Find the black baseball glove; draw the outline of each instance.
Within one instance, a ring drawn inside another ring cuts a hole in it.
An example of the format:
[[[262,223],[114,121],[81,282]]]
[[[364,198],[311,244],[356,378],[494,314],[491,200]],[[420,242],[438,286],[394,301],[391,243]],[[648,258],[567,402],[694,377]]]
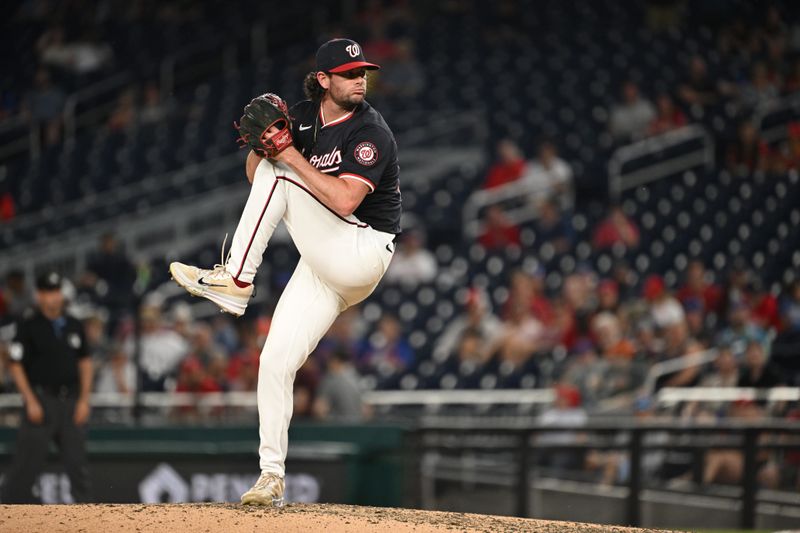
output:
[[[291,132],[291,124],[287,105],[283,99],[272,93],[267,93],[254,98],[244,109],[244,113],[238,124],[233,123],[240,135],[238,141],[241,147],[249,146],[256,154],[262,157],[273,158],[285,149],[293,144]],[[273,126],[279,130],[270,137],[267,132]]]

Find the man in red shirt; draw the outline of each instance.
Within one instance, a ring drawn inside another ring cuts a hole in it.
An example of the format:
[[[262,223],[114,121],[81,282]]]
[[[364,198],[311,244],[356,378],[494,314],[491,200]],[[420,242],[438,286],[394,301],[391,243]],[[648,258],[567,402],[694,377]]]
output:
[[[596,250],[602,250],[612,248],[616,243],[621,243],[627,248],[638,248],[640,236],[638,228],[635,225],[624,213],[620,206],[616,205],[611,207],[609,214],[597,227],[593,236],[593,243]]]
[[[690,300],[700,300],[703,304],[703,309],[704,313],[719,313],[722,294],[721,288],[706,279],[706,270],[704,264],[698,260],[692,260],[687,267],[685,281],[684,285],[678,290],[677,295],[678,300],[685,306]]]
[[[526,161],[519,147],[512,141],[508,139],[502,139],[497,146],[497,162],[492,165],[489,170],[482,188],[487,189],[501,186],[518,180],[522,175],[526,165]]]

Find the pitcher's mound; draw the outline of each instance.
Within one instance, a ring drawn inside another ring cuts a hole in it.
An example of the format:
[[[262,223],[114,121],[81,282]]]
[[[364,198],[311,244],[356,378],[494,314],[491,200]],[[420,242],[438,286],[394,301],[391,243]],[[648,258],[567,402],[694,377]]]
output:
[[[325,504],[290,504],[282,509],[245,507],[234,504],[172,504],[154,505],[132,504],[96,504],[92,505],[52,505],[42,506],[0,505],[0,532],[95,533],[174,533],[186,531],[217,533],[271,532],[292,533],[322,532],[326,533],[359,532],[425,533],[432,532],[514,532],[533,531],[549,533],[593,532],[600,533],[640,533],[651,530],[471,514]]]

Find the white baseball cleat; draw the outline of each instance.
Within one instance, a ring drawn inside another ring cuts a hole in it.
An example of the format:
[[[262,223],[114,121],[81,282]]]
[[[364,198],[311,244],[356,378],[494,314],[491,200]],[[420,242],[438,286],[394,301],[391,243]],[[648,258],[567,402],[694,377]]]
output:
[[[254,486],[242,495],[241,502],[244,505],[257,505],[279,507],[283,507],[284,503],[284,478],[272,473],[262,473]]]
[[[222,310],[238,317],[243,315],[254,289],[252,284],[244,288],[237,286],[232,277],[226,270],[224,265],[217,265],[212,269],[204,269],[174,261],[170,266],[170,273],[175,281],[193,295],[203,297],[218,305]]]

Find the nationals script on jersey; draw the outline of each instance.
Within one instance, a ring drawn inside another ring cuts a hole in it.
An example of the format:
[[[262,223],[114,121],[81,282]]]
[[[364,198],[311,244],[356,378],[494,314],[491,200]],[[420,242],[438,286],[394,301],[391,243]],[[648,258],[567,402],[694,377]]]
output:
[[[334,121],[325,122],[319,103],[307,100],[298,103],[290,110],[294,145],[313,166],[323,173],[359,180],[369,187],[370,191],[354,213],[358,219],[379,231],[396,234],[400,233],[401,197],[399,185],[399,168],[396,143],[392,133],[382,116],[364,100],[353,111]]]

